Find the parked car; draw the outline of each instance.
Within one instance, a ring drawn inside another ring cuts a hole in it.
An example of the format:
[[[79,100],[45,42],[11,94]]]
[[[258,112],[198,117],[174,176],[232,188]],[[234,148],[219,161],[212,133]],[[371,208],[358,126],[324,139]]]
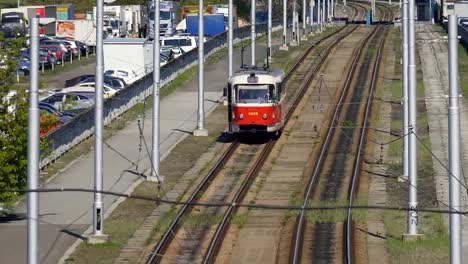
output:
[[[78,46],[74,40],[72,40],[64,38],[57,38],[55,39],[64,42],[66,46],[69,46],[74,56],[78,56],[78,54],[80,51],[78,47]]]
[[[94,82],[90,82],[88,83],[81,83],[75,86],[63,88],[63,89],[58,92],[68,93],[72,92],[73,93],[95,93],[95,84]],[[115,89],[105,84],[104,83],[103,88],[104,98],[109,98],[113,96],[118,90]]]
[[[177,46],[162,46],[161,49],[161,54],[162,54],[169,58],[170,60],[175,59],[179,57],[185,53],[183,49]]]
[[[64,86],[65,87],[69,87],[74,86],[83,81],[91,77],[94,77],[94,75],[88,74],[84,75],[81,75],[71,79],[66,80]]]
[[[94,94],[90,93],[62,93],[58,92],[40,101],[46,103],[53,105],[57,109],[66,110],[85,109],[94,106]]]
[[[49,52],[55,57],[56,64],[61,64],[63,55],[64,56],[66,56],[62,49],[57,45],[41,45],[40,48],[41,49],[47,50]],[[65,60],[68,58],[64,57],[63,60]]]
[[[65,42],[53,39],[41,39],[39,43],[40,43],[41,46],[58,46],[63,55],[65,56],[64,59],[69,59],[72,53],[72,48],[71,50],[70,44],[65,43]]]
[[[103,78],[104,83],[118,90],[122,89],[126,87],[126,85],[125,81],[121,78],[104,75],[104,80]],[[93,77],[90,77],[79,83],[95,82],[95,76],[91,76]]]
[[[104,72],[104,75],[107,76],[118,77],[123,79],[127,85],[131,84],[137,80],[139,79],[139,77],[133,70],[116,68],[117,69],[109,69]]]
[[[50,54],[45,50],[40,49],[38,58],[39,62],[39,67],[45,66],[43,67],[45,68],[49,67],[53,64],[57,62],[56,61],[55,56],[54,56]],[[18,62],[19,70],[23,72],[26,75],[28,75],[30,71],[30,60],[29,53],[25,53],[24,51],[21,51],[20,57]]]
[[[82,55],[90,54],[92,50],[91,49],[86,43],[79,41],[75,40],[75,42],[81,52]]]
[[[161,39],[161,45],[164,46],[173,46],[180,47],[184,52],[188,52],[196,48],[197,46],[197,42],[198,38],[194,36],[182,35],[178,35],[170,37],[165,37]]]

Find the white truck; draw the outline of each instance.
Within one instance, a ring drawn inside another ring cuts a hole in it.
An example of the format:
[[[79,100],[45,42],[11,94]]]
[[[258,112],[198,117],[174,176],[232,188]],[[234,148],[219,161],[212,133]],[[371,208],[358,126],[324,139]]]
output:
[[[88,45],[92,46],[96,46],[96,26],[94,20],[74,20],[75,28],[74,35],[74,39],[83,42]]]
[[[103,16],[104,30],[109,36],[116,37],[125,38],[127,35],[127,25],[125,15],[125,10],[124,6],[104,6],[104,12]],[[96,7],[93,8],[94,19],[96,19]]]
[[[160,1],[160,35],[164,35],[168,36],[172,35],[175,31],[175,29],[180,20],[180,6],[179,2],[173,1]],[[151,4],[149,14],[149,38],[154,40],[155,24],[155,10],[154,5]]]

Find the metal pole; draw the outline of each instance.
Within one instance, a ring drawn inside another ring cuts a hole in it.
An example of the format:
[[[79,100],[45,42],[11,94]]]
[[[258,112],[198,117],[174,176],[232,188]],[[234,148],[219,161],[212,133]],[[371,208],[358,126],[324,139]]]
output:
[[[409,162],[409,206],[410,210],[408,212],[408,235],[416,235],[418,231],[417,229],[418,225],[418,212],[410,209],[416,209],[418,204],[417,199],[417,140],[416,136],[417,130],[417,119],[416,80],[416,66],[415,43],[415,0],[408,0],[409,2],[408,14],[409,18],[408,23],[409,57],[408,73],[409,81],[408,103],[409,107]]]
[[[297,34],[298,34],[296,26],[296,0],[293,1],[292,22],[293,22],[292,25],[293,39],[291,45],[294,46],[292,45],[296,46],[297,44]]]
[[[449,46],[449,105],[448,109],[449,117],[449,170],[451,174],[449,178],[450,202],[450,208],[454,211],[462,211],[461,196],[461,163],[461,152],[460,147],[461,143],[460,134],[460,111],[459,106],[458,67],[458,34],[457,15],[448,15]],[[450,226],[450,264],[462,264],[462,259],[461,214],[450,214],[449,218]]]
[[[256,30],[255,26],[256,20],[255,21],[256,10],[255,6],[256,4],[255,0],[251,0],[251,62],[252,66],[254,66],[256,65],[255,46],[255,30]]]
[[[29,92],[30,96],[29,100],[28,123],[28,170],[27,181],[28,189],[39,189],[39,157],[40,153],[39,144],[39,111],[38,107],[39,71],[38,57],[39,35],[38,37],[39,22],[39,18],[31,18],[30,37],[30,41],[31,45],[30,50],[31,67],[30,74],[30,87]],[[34,192],[29,192],[27,195],[27,212],[28,216],[27,221],[27,264],[34,264],[38,263],[38,255],[39,251],[38,242],[38,228],[39,206],[38,193]]]
[[[321,21],[321,32],[323,31],[323,27],[325,22],[325,5],[326,1],[325,3],[326,0],[322,0],[322,6]]]
[[[408,41],[408,1],[404,0],[403,6],[401,10],[402,14],[402,76],[402,90],[403,88],[402,108],[403,118],[402,116],[403,126],[403,136],[404,134],[403,143],[403,177],[407,180],[409,173],[409,156],[408,152],[409,144],[409,122],[408,89],[409,84],[408,75],[408,61],[409,57],[408,48],[409,50]]]
[[[228,13],[228,79],[232,78],[233,72],[233,0],[229,0]]]
[[[307,38],[306,33],[307,27],[306,29],[307,24],[306,22],[307,18],[306,15],[307,7],[306,0],[303,0],[302,11],[303,11],[302,14],[303,31],[302,33],[304,41]]]
[[[334,14],[334,0],[331,0],[331,19],[330,17],[331,21],[332,22],[333,22]]]
[[[103,137],[103,31],[103,0],[97,0],[97,8],[96,37],[97,41],[96,52],[96,60],[95,77],[96,81],[95,90],[95,145],[94,154],[95,152],[94,180],[94,187],[97,192],[94,194],[93,213],[93,237],[97,239],[88,239],[88,243],[101,243],[105,242],[104,233],[104,224],[103,217],[104,213],[103,204],[103,198],[101,192],[103,189],[103,143],[102,145]]]
[[[153,0],[154,8],[154,33],[153,56],[153,101],[152,124],[152,163],[153,167],[151,171],[151,175],[147,180],[154,181],[161,181],[160,174],[160,97],[159,93],[160,87],[160,0]]]
[[[331,21],[331,17],[330,12],[331,12],[330,7],[330,0],[327,0],[327,21],[329,22]]]
[[[314,0],[310,0],[309,6],[310,10],[310,34],[313,34],[314,33],[313,29],[314,25]]]
[[[433,7],[433,1],[431,0],[429,0],[430,19],[430,20],[433,25],[435,21],[434,22]]]
[[[346,0],[343,0],[343,5],[346,6]],[[401,1],[402,0],[400,0],[400,1]]]
[[[272,0],[268,0],[268,52],[268,56],[271,60],[271,56],[272,38],[272,4]]]
[[[317,0],[317,31],[321,32],[321,0]]]
[[[198,21],[199,25],[198,40],[198,78],[199,76],[198,85],[198,112],[197,119],[198,117],[197,128],[192,135],[196,136],[208,136],[208,131],[204,127],[204,118],[205,120],[204,113],[204,34],[203,11],[203,0],[199,0],[198,11]]]
[[[287,49],[287,0],[283,0],[283,49]]]

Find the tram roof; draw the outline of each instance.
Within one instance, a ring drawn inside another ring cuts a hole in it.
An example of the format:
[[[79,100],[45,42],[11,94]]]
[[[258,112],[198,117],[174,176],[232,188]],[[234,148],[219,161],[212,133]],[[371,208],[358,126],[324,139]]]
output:
[[[283,81],[284,75],[284,71],[280,69],[268,69],[256,67],[249,68],[244,68],[233,74],[233,75],[230,81],[232,83],[248,83],[248,77],[254,76],[258,77],[258,83],[278,83]]]

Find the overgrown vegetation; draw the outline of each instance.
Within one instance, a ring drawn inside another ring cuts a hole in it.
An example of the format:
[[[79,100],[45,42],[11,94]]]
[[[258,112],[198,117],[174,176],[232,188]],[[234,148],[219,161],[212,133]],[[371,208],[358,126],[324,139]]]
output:
[[[23,39],[12,39],[8,41],[4,41],[3,34],[0,33],[0,99],[0,136],[0,165],[0,188],[5,189],[20,189],[25,187],[26,183],[27,159],[27,128],[28,107],[27,94],[25,89],[20,89],[16,90],[13,84],[17,67],[16,57],[23,43]],[[19,194],[11,192],[2,192],[0,195],[0,202],[9,202],[14,201]]]

